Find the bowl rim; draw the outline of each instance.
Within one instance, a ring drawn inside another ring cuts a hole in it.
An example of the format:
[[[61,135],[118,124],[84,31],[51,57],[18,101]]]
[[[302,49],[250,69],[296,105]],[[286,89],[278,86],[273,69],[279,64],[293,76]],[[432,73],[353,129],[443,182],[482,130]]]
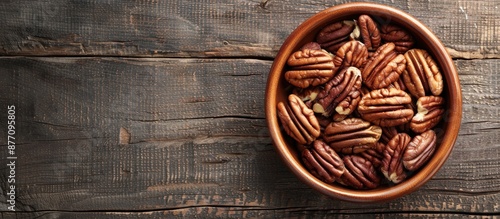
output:
[[[332,6],[315,14],[300,24],[286,39],[275,57],[268,76],[265,95],[265,112],[267,124],[274,147],[281,159],[292,172],[304,183],[323,194],[341,200],[355,202],[375,202],[388,201],[408,194],[418,189],[436,174],[448,158],[457,139],[462,117],[462,97],[460,83],[455,65],[443,44],[429,28],[411,15],[397,8],[377,3],[353,2]],[[447,88],[448,95],[456,98],[447,99],[448,105],[448,113],[444,119],[449,121],[445,128],[445,135],[442,140],[431,160],[414,175],[401,183],[390,187],[368,190],[355,190],[340,186],[325,183],[310,174],[299,161],[295,160],[287,145],[281,132],[276,111],[277,99],[277,88],[280,81],[282,72],[288,57],[297,47],[299,42],[311,32],[330,22],[338,20],[342,17],[366,14],[373,14],[374,12],[380,15],[389,16],[395,22],[405,26],[412,34],[423,41],[422,43],[427,46],[429,52],[440,66]]]

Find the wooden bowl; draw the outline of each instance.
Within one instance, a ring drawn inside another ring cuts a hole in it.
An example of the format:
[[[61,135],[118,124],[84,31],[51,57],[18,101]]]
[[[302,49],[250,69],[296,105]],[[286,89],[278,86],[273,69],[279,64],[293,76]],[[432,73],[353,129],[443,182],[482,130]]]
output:
[[[445,48],[439,39],[433,34],[429,28],[407,13],[388,6],[371,3],[349,3],[331,7],[316,14],[297,27],[284,42],[277,55],[271,68],[267,83],[265,105],[267,124],[276,150],[282,160],[291,171],[303,182],[314,189],[330,197],[353,202],[378,202],[391,200],[413,192],[433,177],[446,161],[455,143],[461,122],[462,110],[462,102],[461,89],[456,68]],[[312,175],[304,167],[296,150],[295,143],[287,141],[278,121],[277,112],[277,103],[286,99],[288,94],[285,90],[287,83],[284,79],[284,70],[288,57],[306,43],[312,41],[320,29],[330,23],[347,19],[354,19],[362,14],[374,16],[384,21],[393,23],[405,28],[412,34],[416,41],[416,46],[427,50],[438,64],[443,76],[444,86],[442,95],[446,101],[446,111],[442,122],[437,128],[441,133],[441,139],[432,158],[421,169],[399,184],[382,187],[370,190],[360,190],[352,189],[336,184],[326,184]]]

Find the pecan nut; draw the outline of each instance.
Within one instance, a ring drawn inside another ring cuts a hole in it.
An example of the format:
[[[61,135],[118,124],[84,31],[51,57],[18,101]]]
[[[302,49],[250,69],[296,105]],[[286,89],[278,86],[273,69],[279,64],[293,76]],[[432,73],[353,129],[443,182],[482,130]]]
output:
[[[438,124],[441,120],[443,116],[444,112],[444,98],[440,96],[426,96],[420,97],[417,101],[417,112],[410,122],[410,129],[417,133],[422,133],[432,128]]]
[[[395,82],[388,86],[389,87],[393,87],[400,90],[407,92],[407,90],[406,85],[405,85],[403,80],[402,77],[399,77]],[[403,73],[401,75],[405,72],[403,70]]]
[[[404,153],[403,158],[403,164],[406,169],[410,171],[414,171],[417,170],[425,164],[432,156],[435,150],[436,146],[436,140],[437,138],[435,133],[432,129],[414,137],[409,143]]]
[[[365,45],[358,41],[349,41],[342,45],[337,51],[334,58],[333,57],[333,62],[335,66],[333,71],[335,72],[339,69],[352,66],[357,68],[362,69],[365,64],[368,57],[368,51]]]
[[[373,148],[374,147],[373,145],[375,144],[365,144],[363,145],[357,145],[350,147],[348,147],[337,149],[339,153],[346,154],[356,154],[361,153]]]
[[[322,50],[321,45],[319,43],[315,42],[310,42],[305,44],[299,49],[302,50],[308,49],[313,50]]]
[[[360,15],[358,19],[358,24],[360,31],[360,35],[364,43],[368,50],[376,50],[381,44],[381,38],[379,29],[376,22],[374,22],[372,18],[368,15]]]
[[[312,106],[315,113],[320,113],[324,116],[328,117],[332,116],[335,111],[343,115],[348,115],[352,113],[357,106],[359,101],[360,97],[356,92],[361,88],[361,75],[360,70],[354,67],[349,67],[343,69],[331,80],[324,85],[324,89],[318,94],[316,98],[316,103]],[[342,104],[339,108],[338,106],[341,102]]]
[[[376,89],[383,88],[387,87],[392,84],[398,80],[401,74],[406,68],[406,61],[403,55],[396,52],[394,43],[386,43],[377,49],[375,53],[367,62],[363,70],[362,75],[363,81],[366,86],[372,89]]]
[[[304,88],[311,86],[315,86],[323,84],[330,80],[334,76],[333,67],[334,69],[333,59],[331,55],[327,52],[323,50],[315,50],[305,49],[294,52],[287,61],[287,64],[292,68],[285,72],[285,79],[291,84],[297,87]]]
[[[409,106],[412,100],[410,96],[406,92],[393,88],[384,88],[382,89],[374,90],[363,96],[358,105],[358,112],[363,119],[382,127],[397,126],[409,122],[413,116],[414,112]]]
[[[441,94],[443,89],[443,81],[442,76],[438,67],[433,58],[429,55],[427,51],[420,49],[412,49],[404,54],[407,64],[406,70],[402,73],[403,80],[407,88],[411,94],[418,98],[423,96],[432,94],[437,96]]]
[[[383,153],[384,157],[382,161],[381,170],[382,174],[390,181],[397,184],[406,179],[407,175],[404,168],[403,162],[403,158],[406,148],[408,144],[411,140],[411,138],[408,134],[404,133],[400,133],[393,137],[386,146]]]
[[[320,44],[322,48],[332,53],[334,53],[346,42],[352,39],[352,34],[356,27],[355,21],[351,21],[345,20],[347,21],[341,21],[333,23],[327,26],[320,30],[316,37],[316,41]]]
[[[312,110],[307,107],[300,98],[293,94],[288,96],[288,104],[282,103],[284,102],[279,102],[277,106],[277,112],[283,127],[286,133],[294,139],[300,144],[309,144],[313,142],[320,134],[320,127],[319,123]]]
[[[404,53],[413,47],[413,46],[415,42],[411,34],[404,29],[396,25],[388,24],[380,26],[380,31],[381,37],[384,42],[391,42],[395,44],[395,50],[400,53]]]
[[[343,161],[345,166],[345,170],[343,175],[337,181],[342,184],[348,186],[359,189],[373,189],[379,186],[381,181],[381,177],[378,174],[371,161],[367,160],[360,156],[354,155],[347,155],[343,157]]]
[[[344,164],[341,157],[332,149],[324,142],[320,140],[315,140],[313,145],[310,149],[306,149],[302,151],[302,159],[306,167],[310,172],[313,175],[319,179],[327,183],[333,183],[337,179],[343,174],[345,169]]]
[[[321,90],[319,86],[314,86],[316,87],[309,87],[304,89],[302,88],[295,87],[292,91],[292,93],[296,95],[305,103],[307,107],[312,108],[312,106],[318,94]]]
[[[359,85],[355,85],[351,90],[346,98],[345,98],[339,103],[335,109],[335,113],[333,117],[334,122],[335,121],[340,121],[346,118],[350,115],[356,110],[359,103],[361,99],[361,91],[355,88],[357,88],[361,86],[361,80],[359,80]]]
[[[321,132],[323,132],[326,127],[332,122],[332,119],[330,117],[326,117],[319,114],[317,114],[316,117],[317,118],[319,123],[321,127]]]
[[[375,168],[379,168],[381,166],[383,158],[383,152],[385,149],[385,144],[384,144],[380,142],[376,142],[372,148],[366,150],[358,154],[360,156],[371,162]]]
[[[382,133],[382,129],[378,126],[372,125],[368,122],[358,118],[348,118],[338,122],[333,122],[328,125],[325,129],[323,135],[324,140],[332,147],[335,151],[345,153],[358,153],[373,147],[375,143],[379,140]]]
[[[387,144],[394,136],[398,134],[398,129],[397,131],[396,127],[382,127],[382,134],[380,140],[381,143]]]

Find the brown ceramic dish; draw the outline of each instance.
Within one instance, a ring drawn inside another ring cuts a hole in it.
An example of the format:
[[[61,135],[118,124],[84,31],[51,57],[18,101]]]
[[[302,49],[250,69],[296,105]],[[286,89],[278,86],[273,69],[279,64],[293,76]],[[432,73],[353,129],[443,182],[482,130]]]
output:
[[[433,177],[446,161],[455,143],[460,127],[462,112],[462,103],[461,90],[457,71],[445,48],[437,37],[426,26],[410,15],[397,9],[379,4],[367,3],[348,3],[329,8],[316,14],[304,22],[293,31],[283,44],[273,63],[268,79],[266,90],[266,104],[265,108],[268,127],[276,150],[285,164],[300,180],[314,189],[328,196],[343,200],[357,202],[377,202],[391,200],[413,192]],[[434,154],[427,164],[409,178],[401,183],[396,185],[382,187],[370,190],[355,190],[336,184],[327,184],[311,175],[303,166],[293,143],[287,141],[278,121],[276,106],[278,102],[286,99],[287,94],[285,90],[286,82],[283,77],[283,72],[288,57],[306,43],[312,41],[320,29],[330,23],[347,19],[353,19],[362,14],[367,14],[398,25],[407,29],[416,40],[418,47],[426,49],[435,59],[439,66],[444,78],[445,87],[442,95],[447,101],[445,117],[439,129],[443,131],[443,137]]]

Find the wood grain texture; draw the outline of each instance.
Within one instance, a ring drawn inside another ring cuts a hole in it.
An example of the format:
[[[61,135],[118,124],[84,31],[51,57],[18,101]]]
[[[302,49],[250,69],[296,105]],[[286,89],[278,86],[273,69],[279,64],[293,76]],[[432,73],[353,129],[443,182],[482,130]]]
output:
[[[500,2],[495,0],[472,1],[379,0],[375,2],[391,5],[413,15],[431,28],[447,47],[458,69],[463,91],[463,118],[460,133],[450,158],[436,176],[416,192],[390,202],[371,204],[357,204],[330,199],[314,191],[296,179],[280,161],[270,142],[264,115],[264,89],[272,60],[288,34],[305,19],[330,6],[353,1],[341,0],[234,0],[119,0],[57,1],[6,0],[0,2],[0,123],[7,124],[4,110],[13,103],[16,107],[16,151],[18,155],[16,170],[16,213],[6,211],[7,168],[5,164],[7,141],[0,137],[0,218],[314,218],[473,218],[496,217],[500,216],[500,82],[500,40]],[[7,127],[0,124],[0,135],[6,137]]]
[[[281,218],[285,215],[290,216],[286,218],[347,218],[374,219],[413,218],[421,219],[436,218],[494,218],[493,215],[483,214],[466,214],[454,213],[446,214],[424,213],[407,212],[401,213],[364,213],[342,214],[331,213],[333,212],[318,214],[283,213],[288,210],[281,209],[277,210],[245,210],[232,208],[224,209],[217,209],[213,207],[198,207],[199,214],[193,214],[182,209],[178,210],[172,210],[176,213],[171,214],[172,211],[129,212],[50,212],[22,213],[18,214],[8,213],[0,213],[3,218],[30,219],[35,218],[39,219],[60,218],[72,218],[76,217],[81,218],[113,219],[117,218],[121,219],[138,218],[235,218],[233,219],[242,218],[241,215],[246,218]],[[218,211],[216,217],[210,217],[203,213],[210,212]]]
[[[0,94],[0,110],[13,103],[17,109],[18,197],[18,215],[2,211],[2,217],[39,218],[65,218],[77,216],[107,218],[120,218],[149,216],[153,218],[176,216],[193,217],[202,215],[212,218],[250,218],[375,217],[452,217],[457,216],[478,217],[500,213],[498,201],[500,197],[500,150],[499,77],[496,71],[500,66],[500,59],[455,60],[463,87],[464,117],[459,137],[450,158],[434,178],[416,192],[391,202],[375,204],[355,204],[330,199],[312,190],[297,180],[283,165],[274,151],[268,135],[263,111],[265,82],[272,61],[251,59],[117,58],[70,58],[2,57],[0,61]],[[6,167],[0,167],[0,188],[6,188]],[[6,141],[2,138],[0,142],[0,157],[6,157]],[[5,135],[6,127],[0,125],[0,134]],[[0,117],[0,124],[6,124],[6,117]]]
[[[69,56],[127,56],[150,57],[248,57],[273,58],[287,35],[302,22],[317,12],[330,6],[353,1],[341,0],[323,0],[317,1],[299,0],[239,0],[235,1],[223,0],[211,1],[175,0],[169,1],[147,0],[73,1],[45,1],[20,0],[16,1],[1,1],[0,6],[0,19],[2,23],[0,30],[0,55]],[[392,0],[381,0],[376,2],[393,6],[411,14],[430,27],[448,48],[454,58],[499,58],[500,12],[500,2],[493,0],[478,1],[466,0],[429,1],[413,0],[396,1]]]

